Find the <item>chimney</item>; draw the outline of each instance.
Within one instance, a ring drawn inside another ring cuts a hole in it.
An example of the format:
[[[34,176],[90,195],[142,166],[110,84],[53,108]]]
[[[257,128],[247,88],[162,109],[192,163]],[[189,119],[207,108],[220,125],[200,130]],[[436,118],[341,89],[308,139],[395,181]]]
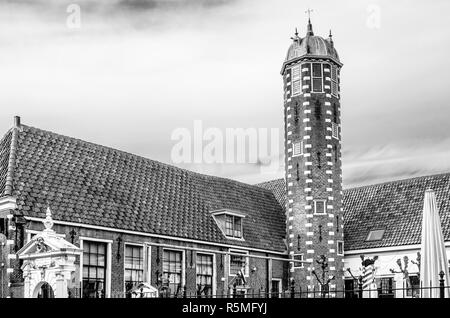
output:
[[[20,116],[14,116],[14,126],[15,128],[19,128],[21,124],[20,120]]]

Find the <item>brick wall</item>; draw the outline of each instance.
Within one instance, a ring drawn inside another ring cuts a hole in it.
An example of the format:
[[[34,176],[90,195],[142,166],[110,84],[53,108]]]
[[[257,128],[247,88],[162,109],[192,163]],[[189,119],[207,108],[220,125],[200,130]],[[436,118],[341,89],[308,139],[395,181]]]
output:
[[[323,70],[322,74],[324,93],[312,93],[312,60],[303,59],[287,66],[283,74],[285,98],[285,160],[287,187],[287,226],[289,254],[302,254],[305,260],[312,262],[311,266],[306,265],[302,268],[290,270],[291,276],[302,289],[311,288],[318,288],[319,283],[311,272],[314,268],[321,277],[321,271],[316,261],[321,255],[326,255],[329,264],[327,277],[333,274],[336,278],[330,283],[337,288],[343,288],[343,257],[336,254],[336,242],[343,239],[342,184],[340,132],[338,139],[332,137],[332,124],[340,125],[340,109],[339,98],[331,94],[331,61],[315,59],[314,63],[323,63]],[[300,95],[292,96],[292,75],[291,68],[300,64],[301,90]],[[325,200],[326,213],[321,216],[314,213],[314,200]],[[293,156],[292,145],[297,142],[303,142],[303,155]]]
[[[229,256],[219,253],[228,251],[227,247],[217,247],[205,244],[199,244],[191,242],[149,237],[138,235],[101,230],[67,226],[65,225],[55,224],[53,228],[57,233],[65,235],[65,239],[72,243],[71,231],[77,232],[73,237],[73,243],[80,247],[80,236],[85,240],[91,238],[94,240],[105,240],[111,243],[111,253],[110,257],[111,263],[111,296],[116,297],[123,296],[125,288],[124,281],[124,276],[125,244],[129,243],[140,244],[143,246],[148,242],[151,256],[150,259],[150,281],[152,286],[157,286],[159,282],[157,278],[157,274],[162,274],[163,254],[163,249],[176,249],[184,252],[185,284],[187,294],[195,294],[197,289],[196,279],[196,253],[202,253],[204,249],[214,254],[215,264],[214,270],[216,293],[220,296],[230,292],[228,284],[232,278],[229,274],[228,263],[227,259]],[[249,272],[248,283],[248,287],[252,288],[256,290],[266,291],[270,288],[268,263],[267,259],[252,258],[251,255],[279,257],[281,255],[275,255],[251,252],[249,258],[249,269],[257,269]],[[272,261],[272,277],[281,278],[285,279],[284,275],[287,269],[286,262],[280,261]],[[38,222],[31,222],[28,226],[28,230],[35,231],[39,231],[43,230],[43,225]],[[75,276],[73,284],[79,286],[79,267]],[[120,236],[120,244],[118,239]]]

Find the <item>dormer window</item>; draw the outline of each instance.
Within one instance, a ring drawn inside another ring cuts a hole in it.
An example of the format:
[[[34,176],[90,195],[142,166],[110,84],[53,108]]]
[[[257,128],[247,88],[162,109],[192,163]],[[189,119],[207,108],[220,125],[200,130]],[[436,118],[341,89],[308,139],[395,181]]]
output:
[[[243,218],[246,216],[243,213],[226,209],[222,209],[220,210],[216,210],[211,213],[214,219],[222,232],[226,238],[233,239],[244,240],[243,229]]]
[[[241,238],[242,236],[242,217],[237,216],[233,215],[226,215],[226,236],[237,238]]]

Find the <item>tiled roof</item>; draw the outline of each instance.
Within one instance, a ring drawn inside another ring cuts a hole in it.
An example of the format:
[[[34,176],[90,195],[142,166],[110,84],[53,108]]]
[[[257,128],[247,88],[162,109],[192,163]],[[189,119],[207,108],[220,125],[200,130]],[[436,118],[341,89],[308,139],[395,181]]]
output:
[[[123,229],[240,246],[284,252],[285,224],[284,208],[280,206],[272,192],[262,188],[227,179],[199,174],[117,150],[23,125],[18,134],[13,183],[13,195],[17,197],[18,209],[26,216],[44,218],[47,205],[51,207],[54,220],[60,220]],[[209,212],[219,209],[233,209],[247,214],[243,221],[245,242],[225,238]],[[9,135],[0,144],[1,175],[2,180],[4,175],[4,164]]]
[[[0,198],[5,192],[6,183],[6,179],[8,172],[8,165],[10,154],[11,142],[11,138],[12,134],[10,130],[0,141]]]
[[[277,200],[282,207],[286,207],[286,185],[285,180],[286,179],[282,178],[281,179],[277,179],[257,184],[255,185],[264,188],[273,192]]]
[[[344,190],[344,231],[345,249],[349,250],[417,244],[421,243],[421,231],[424,196],[427,189],[434,189],[436,196],[444,238],[446,241],[450,240],[450,173],[419,177]],[[382,240],[369,242],[365,241],[370,230],[378,229],[385,229]]]
[[[435,191],[441,219],[444,239],[450,242],[450,173],[437,175],[426,176],[355,188],[343,190],[344,226],[345,251],[371,248],[397,246],[415,244],[420,244],[421,238],[421,229],[423,202],[426,189],[430,188]],[[284,179],[278,179],[258,185],[272,191],[283,206],[286,200]],[[384,229],[383,240],[366,242],[367,236],[371,230]]]

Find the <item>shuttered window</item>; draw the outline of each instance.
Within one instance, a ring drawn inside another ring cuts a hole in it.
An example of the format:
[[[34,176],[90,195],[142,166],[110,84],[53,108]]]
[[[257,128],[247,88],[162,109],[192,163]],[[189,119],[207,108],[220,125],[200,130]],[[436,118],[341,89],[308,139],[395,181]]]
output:
[[[338,96],[338,85],[337,74],[337,70],[336,66],[332,65],[331,68],[331,94],[335,96]]]
[[[300,142],[294,142],[293,145],[293,156],[299,156],[303,154],[303,141],[298,141]]]
[[[300,94],[301,92],[301,66],[299,65],[297,65],[292,68],[292,96],[295,96]]]

